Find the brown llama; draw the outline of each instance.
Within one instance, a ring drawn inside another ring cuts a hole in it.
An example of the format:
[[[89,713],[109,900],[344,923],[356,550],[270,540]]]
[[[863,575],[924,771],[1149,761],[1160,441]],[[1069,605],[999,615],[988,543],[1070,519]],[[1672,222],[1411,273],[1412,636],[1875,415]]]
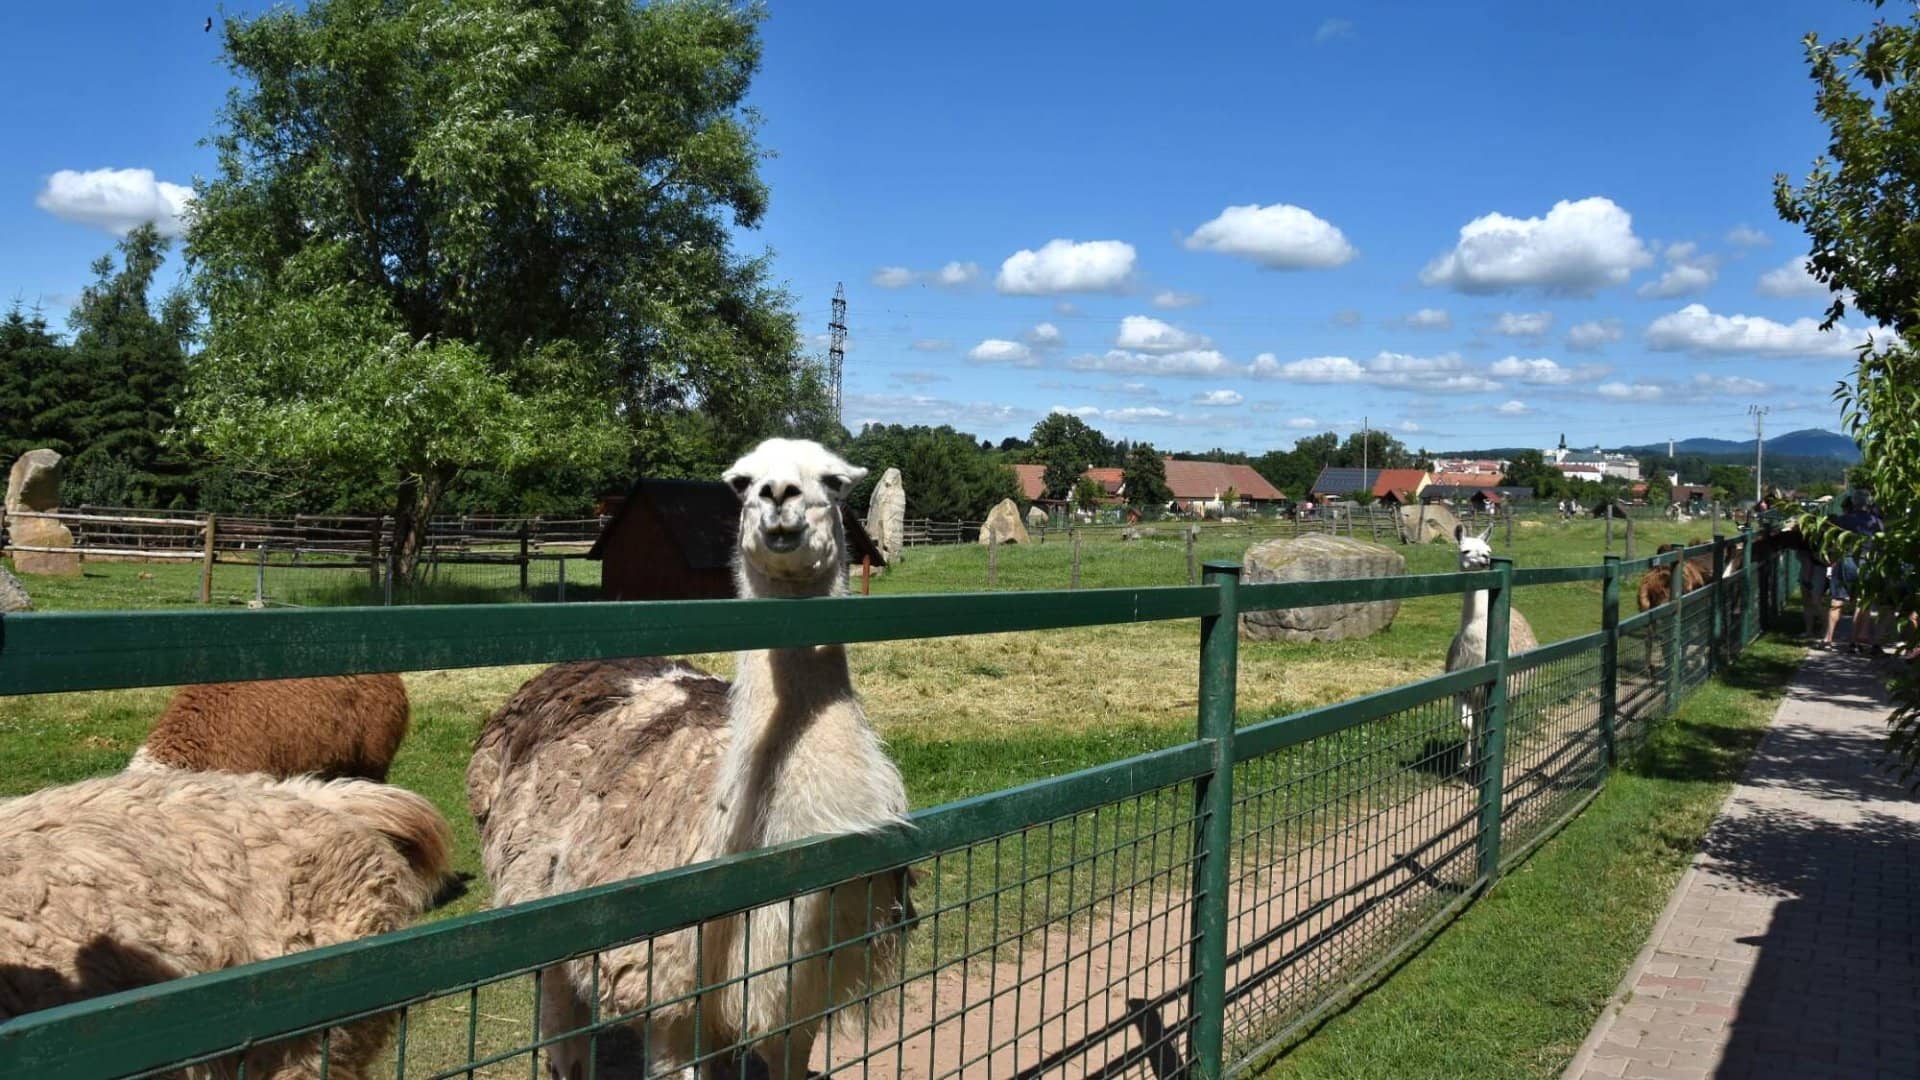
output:
[[[1644,611],[1666,604],[1671,598],[1671,566],[1657,566],[1642,577],[1638,590],[1639,610]],[[1711,555],[1687,557],[1682,572],[1684,592],[1690,593],[1708,584],[1712,577],[1713,563]],[[1660,545],[1656,550],[1656,556],[1707,543],[1705,539],[1692,539],[1685,545],[1670,543]]]
[[[406,688],[398,674],[373,674],[188,685],[177,690],[128,766],[132,770],[175,769],[296,776],[355,777],[384,782],[394,756],[409,727],[410,711]]]
[[[449,877],[452,831],[429,801],[408,791],[361,780],[160,771],[123,773],[44,790],[0,803],[0,1021],[75,1001],[395,930],[425,910]],[[391,1016],[378,1016],[333,1028],[323,1051],[320,1034],[256,1046],[187,1071],[190,1077],[230,1077],[244,1066],[244,1075],[279,1080],[317,1076],[324,1051],[332,1078],[354,1080],[365,1076],[392,1030]]]

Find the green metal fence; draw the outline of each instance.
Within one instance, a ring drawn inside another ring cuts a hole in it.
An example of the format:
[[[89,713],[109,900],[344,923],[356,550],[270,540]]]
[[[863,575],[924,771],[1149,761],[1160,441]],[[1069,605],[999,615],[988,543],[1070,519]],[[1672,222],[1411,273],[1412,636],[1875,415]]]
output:
[[[0,621],[0,693],[24,694],[194,682],[784,647],[1177,619],[1200,620],[1198,727],[1192,742],[913,814],[910,826],[873,835],[816,839],[24,1015],[0,1025],[0,1077],[156,1076],[195,1065],[211,1076],[543,1076],[546,1047],[587,1044],[585,1076],[643,1076],[647,1021],[691,1008],[697,1027],[768,981],[793,983],[886,940],[901,959],[872,992],[820,1015],[777,1014],[741,1039],[695,1046],[702,1072],[715,1075],[1218,1076],[1255,1066],[1450,917],[1596,795],[1612,763],[1631,753],[1688,689],[1739,651],[1785,601],[1780,567],[1756,565],[1745,536],[1686,553],[1740,559],[1739,572],[1651,611],[1622,616],[1623,585],[1644,572],[1671,573],[1680,556],[1519,571],[1502,558],[1487,572],[1318,583],[1240,584],[1238,567],[1212,563],[1201,586],[1060,593],[494,607],[26,615]],[[1246,611],[1490,589],[1489,662],[1336,705],[1236,726],[1237,621]],[[703,937],[698,929],[755,909],[858,902],[874,880],[907,871],[914,900],[896,919],[817,953],[743,957],[745,971],[690,986],[633,986],[608,974]],[[1602,630],[1509,657],[1506,652],[1513,589],[1581,580],[1602,583]],[[563,964],[591,986],[586,1014],[541,1028],[541,972]],[[820,1036],[802,1061],[778,1036],[816,1029]],[[1474,753],[1463,753],[1461,702],[1473,712]]]

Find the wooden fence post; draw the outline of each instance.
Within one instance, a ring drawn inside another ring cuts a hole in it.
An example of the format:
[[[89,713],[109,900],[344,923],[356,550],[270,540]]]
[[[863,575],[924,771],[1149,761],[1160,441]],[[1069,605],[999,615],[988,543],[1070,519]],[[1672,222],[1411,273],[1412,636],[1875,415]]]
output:
[[[563,555],[557,562],[557,602],[566,603],[567,581],[567,560]]]
[[[1630,516],[1626,518],[1624,542],[1624,560],[1633,561],[1635,557],[1634,532],[1635,532],[1634,519]]]
[[[1681,548],[1669,570],[1670,603],[1672,607],[1671,624],[1668,635],[1669,652],[1666,677],[1666,715],[1672,715],[1678,706],[1684,669],[1684,621],[1683,617],[1685,586],[1684,572],[1687,561],[1686,550]]]
[[[1612,548],[1614,512],[1610,505],[1606,510],[1605,529],[1605,540],[1604,551],[1610,553]]]
[[[1185,546],[1188,580],[1190,586],[1199,584],[1198,569],[1196,558],[1195,545],[1197,540],[1198,526],[1190,524],[1186,529]]]
[[[1070,588],[1076,590],[1080,587],[1081,579],[1081,571],[1082,539],[1079,528],[1075,527],[1071,529],[1072,553]]]
[[[524,518],[520,523],[518,540],[519,544],[518,560],[519,566],[519,588],[523,598],[528,595],[530,583],[530,525]]]
[[[1505,512],[1506,525],[1505,526],[1505,545],[1508,550],[1511,550],[1513,543],[1513,531],[1514,509],[1511,505],[1508,505]]]
[[[374,589],[380,587],[384,520],[384,516],[375,516],[370,527],[369,556],[370,584]],[[296,515],[296,529],[295,550],[297,555],[299,545],[297,521]]]
[[[215,552],[216,518],[210,513],[206,518],[203,530],[203,548],[200,602],[205,605],[211,603],[213,571]]]
[[[868,597],[870,593],[871,569],[871,555],[863,553],[861,559],[861,566],[862,572],[861,579],[862,583],[861,594]]]
[[[989,534],[989,549],[987,575],[987,587],[994,587],[997,583],[997,567],[999,539],[996,531]]]

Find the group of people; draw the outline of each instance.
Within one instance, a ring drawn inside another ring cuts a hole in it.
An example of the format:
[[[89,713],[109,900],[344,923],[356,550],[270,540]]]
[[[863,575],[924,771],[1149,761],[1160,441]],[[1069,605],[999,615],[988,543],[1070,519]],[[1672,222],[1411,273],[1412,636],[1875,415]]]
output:
[[[1858,594],[1860,559],[1870,553],[1873,537],[1881,531],[1883,522],[1870,498],[1857,503],[1852,495],[1843,500],[1842,513],[1833,522],[1841,529],[1865,539],[1858,549],[1839,552],[1832,561],[1826,561],[1816,549],[1801,565],[1806,635],[1813,647],[1829,651],[1842,650],[1857,654],[1878,654],[1884,651],[1881,643],[1890,627],[1881,626],[1883,613],[1876,613]],[[1846,642],[1835,641],[1842,619],[1851,615],[1851,627]]]

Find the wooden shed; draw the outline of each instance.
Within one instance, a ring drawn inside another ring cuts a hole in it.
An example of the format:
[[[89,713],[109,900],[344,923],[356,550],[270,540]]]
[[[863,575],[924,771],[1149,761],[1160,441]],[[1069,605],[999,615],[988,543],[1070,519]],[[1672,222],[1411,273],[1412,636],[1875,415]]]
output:
[[[725,483],[714,481],[642,479],[619,501],[606,500],[612,513],[586,558],[600,560],[603,596],[610,600],[645,600],[731,598],[736,594],[731,568],[741,507],[738,498]],[[876,568],[886,563],[856,515],[841,507],[855,571],[864,557]]]

